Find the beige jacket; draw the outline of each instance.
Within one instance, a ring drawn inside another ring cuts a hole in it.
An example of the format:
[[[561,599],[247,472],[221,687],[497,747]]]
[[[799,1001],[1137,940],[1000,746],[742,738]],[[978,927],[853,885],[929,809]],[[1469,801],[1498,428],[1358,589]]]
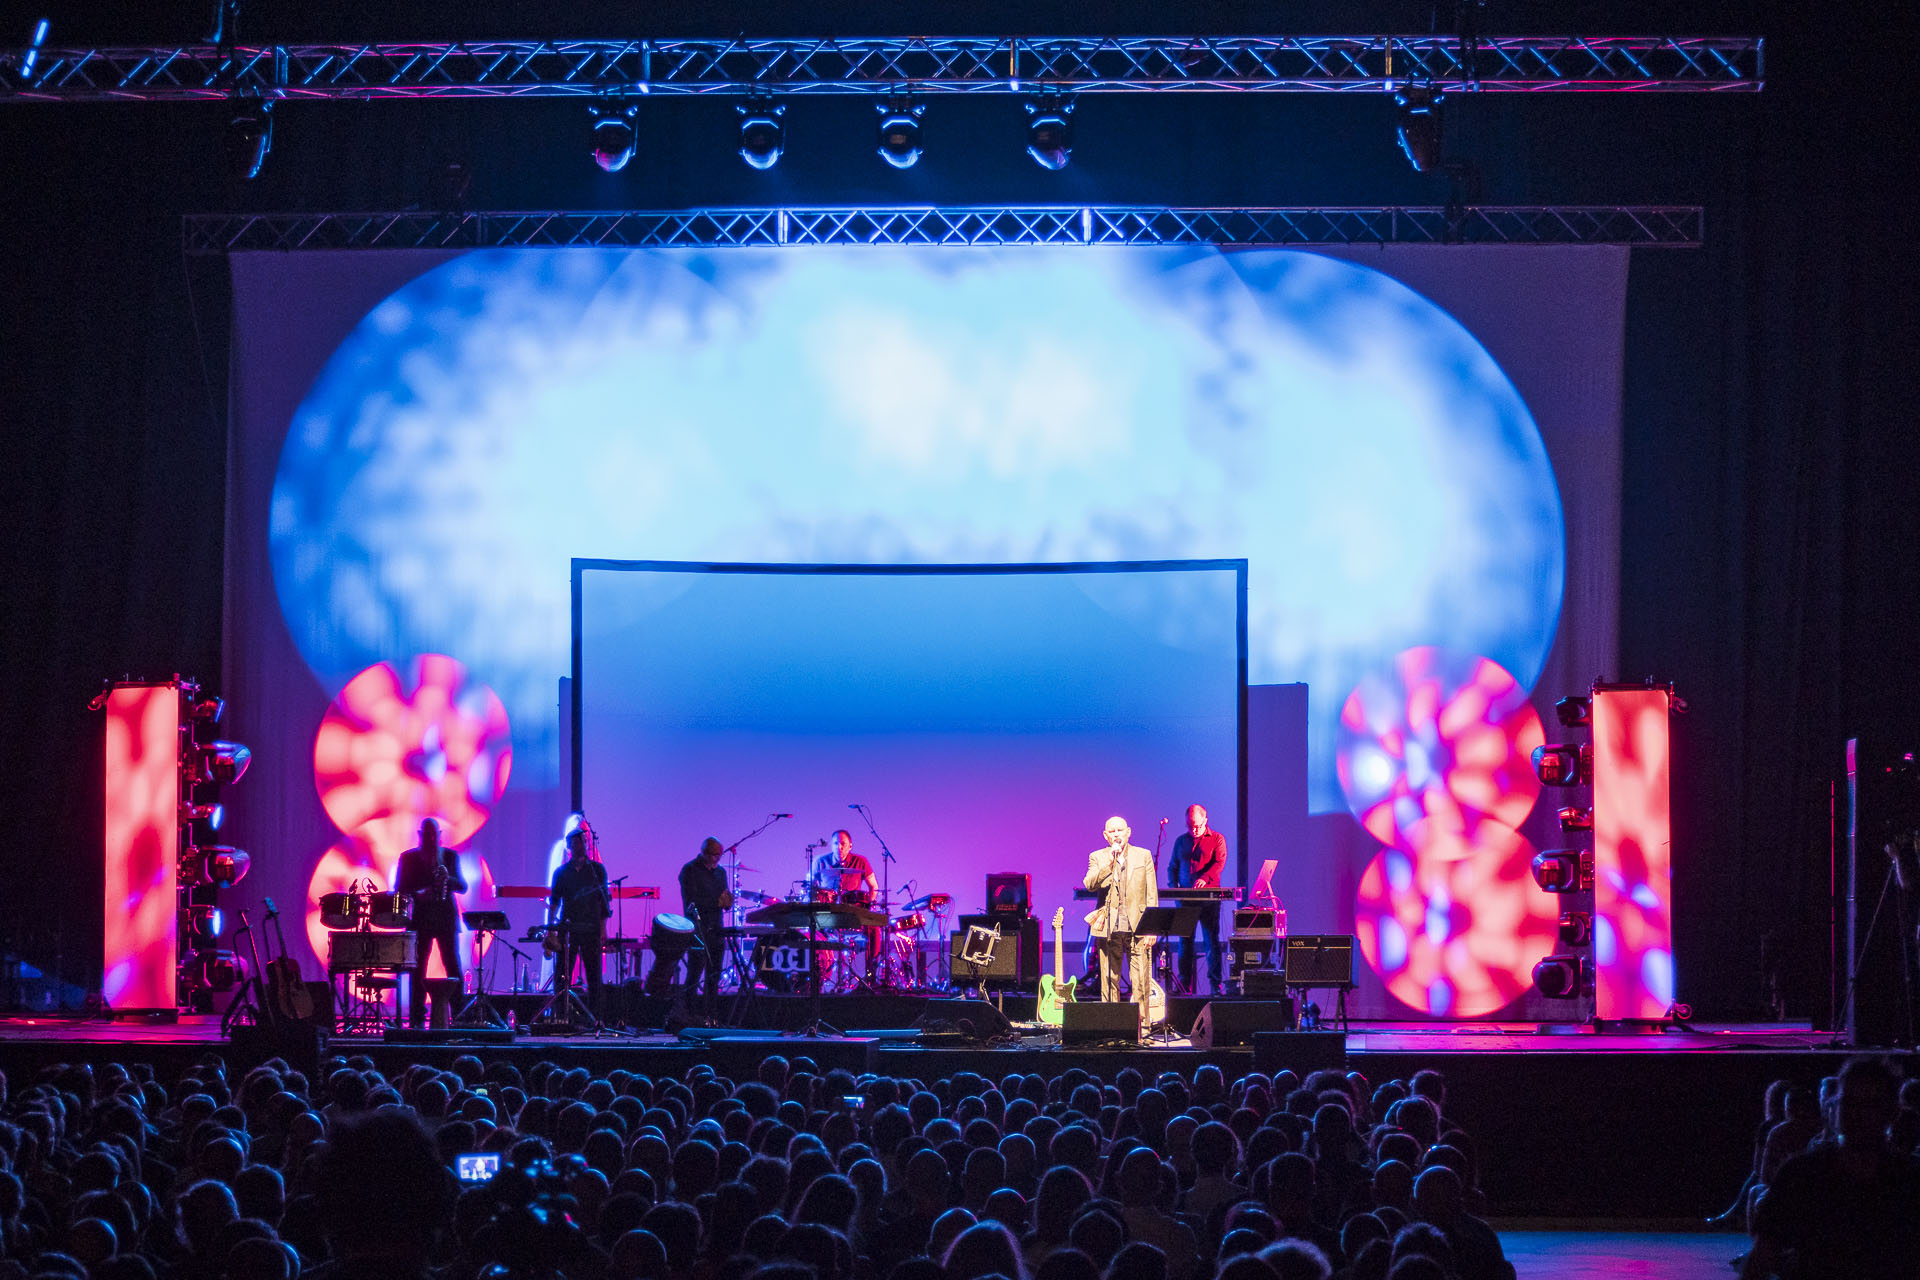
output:
[[[1143,910],[1158,903],[1151,851],[1129,844],[1124,851],[1124,857],[1116,877],[1113,852],[1107,846],[1090,853],[1084,884],[1089,889],[1108,888],[1108,899],[1085,917],[1095,937],[1105,937],[1111,932],[1133,933]],[[1109,919],[1115,906],[1122,912],[1119,921]],[[1112,886],[1117,879],[1119,890],[1117,900]]]

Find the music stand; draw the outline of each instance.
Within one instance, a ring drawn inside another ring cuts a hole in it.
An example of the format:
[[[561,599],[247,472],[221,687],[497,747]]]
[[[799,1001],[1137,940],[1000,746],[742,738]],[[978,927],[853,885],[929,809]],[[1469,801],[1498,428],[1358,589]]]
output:
[[[505,911],[488,911],[471,911],[463,913],[462,920],[474,934],[474,953],[475,995],[453,1016],[453,1025],[459,1027],[489,1027],[506,1030],[508,1023],[491,1003],[487,990],[486,974],[482,964],[483,950],[487,936],[510,926]]]
[[[1191,942],[1199,919],[1199,909],[1194,903],[1182,902],[1175,906],[1156,905],[1143,910],[1135,927],[1135,935],[1147,935],[1155,938],[1153,949],[1156,958],[1164,954],[1161,949],[1168,937],[1183,937]],[[1135,993],[1136,1002],[1144,1007],[1148,998],[1148,992]],[[1150,963],[1150,973],[1156,966]]]

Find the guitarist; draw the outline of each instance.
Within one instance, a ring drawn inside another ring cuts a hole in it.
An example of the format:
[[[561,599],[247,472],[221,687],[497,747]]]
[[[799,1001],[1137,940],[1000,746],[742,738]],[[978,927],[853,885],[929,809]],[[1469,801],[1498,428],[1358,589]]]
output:
[[[409,1020],[414,1027],[426,1026],[426,974],[431,948],[438,946],[447,977],[459,980],[463,975],[458,939],[460,922],[454,895],[468,890],[454,850],[441,848],[437,822],[429,817],[421,823],[419,845],[402,853],[396,874],[395,891],[412,899],[411,926],[417,938],[416,965],[409,984]]]
[[[590,833],[583,825],[567,835],[568,860],[553,873],[548,898],[551,925],[560,929],[562,945],[555,968],[555,990],[571,985],[576,962],[584,973],[589,1011],[597,1018],[601,1017],[602,965],[604,922],[612,915],[612,899],[605,867],[591,856]]]
[[[1168,888],[1218,888],[1226,865],[1227,849],[1224,835],[1209,828],[1207,811],[1203,805],[1196,803],[1189,806],[1186,814],[1188,831],[1177,838],[1168,865]],[[1218,994],[1221,982],[1219,935],[1220,909],[1217,903],[1200,912],[1199,933],[1204,936],[1210,991]],[[1182,941],[1180,963],[1181,982],[1188,991],[1196,993],[1196,945],[1200,939],[1189,938]]]
[[[1090,853],[1084,884],[1087,889],[1107,890],[1103,901],[1087,918],[1100,952],[1102,1001],[1118,1001],[1122,966],[1126,970],[1133,1000],[1139,1005],[1142,1035],[1148,1028],[1147,1004],[1151,988],[1150,961],[1151,938],[1135,932],[1143,910],[1158,904],[1152,853],[1130,844],[1131,829],[1123,817],[1114,816],[1104,826],[1105,847]]]

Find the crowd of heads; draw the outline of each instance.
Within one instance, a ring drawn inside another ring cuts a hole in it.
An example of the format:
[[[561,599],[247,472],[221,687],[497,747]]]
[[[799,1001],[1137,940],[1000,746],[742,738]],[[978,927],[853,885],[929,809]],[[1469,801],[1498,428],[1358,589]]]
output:
[[[1432,1071],[1374,1086],[1356,1072],[1227,1076],[1216,1066],[1152,1075],[1135,1068],[913,1079],[822,1070],[807,1057],[765,1056],[748,1079],[730,1079],[703,1061],[671,1075],[460,1057],[382,1074],[367,1056],[332,1057],[311,1077],[276,1059],[241,1074],[209,1054],[171,1083],[138,1065],[58,1066],[0,1089],[0,1280],[238,1280],[568,1277],[572,1280],[1221,1280],[1501,1280],[1514,1274],[1481,1214],[1474,1144],[1448,1116],[1443,1080]],[[457,1172],[475,1152],[499,1157],[491,1177],[462,1183]]]

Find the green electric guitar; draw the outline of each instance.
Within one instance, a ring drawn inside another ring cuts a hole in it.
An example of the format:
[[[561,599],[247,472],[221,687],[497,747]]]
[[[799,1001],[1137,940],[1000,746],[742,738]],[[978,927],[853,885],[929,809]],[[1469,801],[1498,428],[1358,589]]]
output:
[[[1058,1027],[1063,1023],[1063,1005],[1076,999],[1077,979],[1064,977],[1063,949],[1061,932],[1064,919],[1064,908],[1057,908],[1052,919],[1054,959],[1054,973],[1040,976],[1038,1017],[1041,1022]]]

